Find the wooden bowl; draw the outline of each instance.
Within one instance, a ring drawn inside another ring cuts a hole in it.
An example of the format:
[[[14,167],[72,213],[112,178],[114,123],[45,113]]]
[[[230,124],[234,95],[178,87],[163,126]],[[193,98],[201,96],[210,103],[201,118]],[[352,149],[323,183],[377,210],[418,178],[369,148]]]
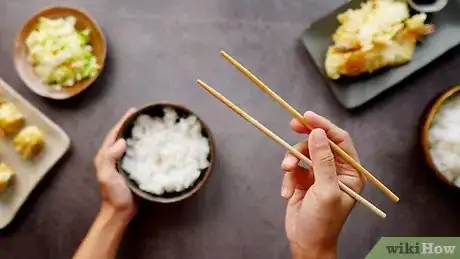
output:
[[[457,186],[443,175],[436,166],[430,154],[430,147],[428,139],[428,133],[434,118],[439,109],[444,102],[451,97],[456,94],[460,94],[460,86],[454,86],[444,92],[438,97],[433,101],[432,105],[428,108],[425,116],[423,122],[421,129],[420,139],[423,150],[425,160],[431,169],[435,172],[437,177],[443,181],[456,188],[460,188]]]
[[[214,164],[215,150],[214,140],[212,133],[205,123],[192,111],[179,104],[168,102],[159,103],[148,105],[131,115],[123,124],[117,136],[117,139],[122,138],[127,139],[131,137],[132,129],[137,118],[141,115],[148,115],[152,117],[164,117],[163,108],[171,108],[175,110],[180,118],[183,118],[192,115],[196,116],[202,127],[202,135],[209,139],[210,151],[208,156],[209,166],[201,171],[201,173],[199,177],[192,186],[183,191],[179,192],[165,193],[162,195],[157,195],[141,190],[136,182],[130,178],[128,173],[121,167],[122,160],[124,156],[117,160],[117,166],[118,172],[122,174],[129,188],[137,195],[149,201],[161,203],[174,203],[185,199],[196,193],[204,184],[208,179],[211,173]]]
[[[27,21],[16,37],[14,44],[14,63],[20,77],[24,82],[32,91],[41,96],[53,99],[66,99],[74,96],[86,89],[96,80],[103,68],[105,62],[107,49],[106,41],[100,28],[96,23],[94,19],[89,16],[86,12],[80,9],[72,7],[56,6],[44,8]],[[101,66],[96,76],[79,81],[72,87],[64,89],[60,91],[54,90],[46,84],[41,82],[38,76],[35,75],[32,65],[27,61],[28,49],[25,43],[27,37],[35,28],[40,17],[45,17],[54,19],[73,15],[76,19],[76,28],[80,30],[88,28],[91,30],[90,39],[90,43],[93,48],[93,53],[97,59],[97,63]]]

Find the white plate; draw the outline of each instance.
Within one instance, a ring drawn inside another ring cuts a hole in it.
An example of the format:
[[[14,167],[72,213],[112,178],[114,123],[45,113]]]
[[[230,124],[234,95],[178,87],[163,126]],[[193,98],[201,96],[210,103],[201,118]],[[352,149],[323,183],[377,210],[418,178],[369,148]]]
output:
[[[41,129],[44,133],[45,143],[45,148],[41,154],[32,161],[24,161],[14,149],[11,139],[5,138],[0,138],[0,161],[8,164],[16,173],[16,177],[14,185],[5,192],[0,195],[0,230],[11,222],[22,205],[38,183],[65,153],[69,148],[70,144],[70,140],[66,133],[58,126],[32,105],[15,91],[0,78],[0,90],[6,100],[14,103],[25,116],[27,125],[35,125]]]

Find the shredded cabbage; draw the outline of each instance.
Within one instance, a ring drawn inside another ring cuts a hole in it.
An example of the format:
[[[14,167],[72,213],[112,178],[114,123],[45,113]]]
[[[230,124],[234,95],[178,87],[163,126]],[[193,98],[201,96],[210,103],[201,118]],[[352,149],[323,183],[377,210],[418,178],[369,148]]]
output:
[[[92,48],[89,42],[90,29],[80,31],[75,28],[76,18],[71,16],[63,18],[51,19],[40,17],[36,28],[27,37],[26,42],[29,52],[28,60],[34,66],[34,71],[40,78],[45,83],[57,90],[68,87],[72,87],[76,82],[87,78],[96,76],[100,67],[97,63],[97,59],[92,53]]]

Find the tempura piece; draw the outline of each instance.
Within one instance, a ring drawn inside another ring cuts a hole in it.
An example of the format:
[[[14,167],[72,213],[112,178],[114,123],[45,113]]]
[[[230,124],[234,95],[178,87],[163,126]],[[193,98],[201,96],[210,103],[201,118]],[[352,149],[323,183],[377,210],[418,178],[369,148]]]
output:
[[[20,112],[14,104],[10,102],[6,102],[1,104],[0,105],[0,131],[1,131],[9,135],[17,133],[24,125],[25,123],[25,119],[24,115]]]
[[[8,165],[4,163],[0,163],[0,193],[1,193],[6,190],[8,186],[10,186],[13,182],[15,177],[15,173]]]
[[[17,151],[23,158],[28,160],[32,159],[38,155],[43,149],[45,144],[42,132],[35,126],[28,126],[21,130],[18,135],[14,138],[13,143]]]
[[[421,39],[424,35],[431,34],[434,30],[434,26],[424,24],[427,15],[422,13],[410,17],[407,3],[395,0],[371,0],[362,4],[360,9],[354,10],[349,10],[337,16],[341,24],[333,36],[334,45],[329,47],[326,55],[325,68],[328,78],[337,79],[342,75],[351,76],[356,76],[365,73],[370,73],[387,66],[396,66],[408,62],[412,59],[415,49],[417,41]]]

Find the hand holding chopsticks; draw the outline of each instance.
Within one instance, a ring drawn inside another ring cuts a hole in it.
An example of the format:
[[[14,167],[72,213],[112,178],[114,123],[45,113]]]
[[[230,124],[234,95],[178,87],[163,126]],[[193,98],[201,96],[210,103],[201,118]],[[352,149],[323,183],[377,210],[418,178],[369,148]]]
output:
[[[288,143],[272,132],[237,106],[227,99],[214,89],[199,79],[197,82],[199,84],[215,97],[226,105],[261,131],[270,138],[289,151],[293,155],[311,167],[312,167],[312,162],[304,155],[292,147]],[[232,64],[249,79],[278,103],[287,110],[302,124],[311,131],[314,129],[302,115],[285,101],[265,84],[237,61],[225,52],[221,50],[221,55]],[[332,141],[328,138],[328,142],[332,150],[346,162],[351,165],[354,169],[374,184],[391,199],[395,202],[399,202],[399,197],[397,196],[374,176],[369,172],[358,162]],[[339,186],[343,191],[368,208],[380,217],[385,218],[386,214],[364,198],[340,181],[338,181]]]
[[[312,163],[310,159],[294,148],[274,133],[260,123],[244,111],[222,95],[217,91],[211,87],[201,80],[196,81],[200,85],[211,94],[222,102],[227,106],[262,132],[277,143],[282,146],[298,159],[303,161],[312,168]],[[340,188],[346,193],[362,204],[373,212],[380,217],[385,218],[386,214],[364,198],[347,186],[340,181],[338,183]]]
[[[300,122],[305,126],[311,130],[313,129],[302,115],[272,90],[264,83],[247,69],[237,61],[225,52],[221,51],[221,55],[241,72],[256,85],[263,91],[271,97],[284,108],[289,112]],[[349,155],[333,142],[334,141],[329,140],[329,143],[334,152],[338,155],[344,160],[355,168],[359,172],[362,174],[370,181],[374,184],[392,200],[395,202],[399,202],[399,197],[397,196],[388,188]]]

